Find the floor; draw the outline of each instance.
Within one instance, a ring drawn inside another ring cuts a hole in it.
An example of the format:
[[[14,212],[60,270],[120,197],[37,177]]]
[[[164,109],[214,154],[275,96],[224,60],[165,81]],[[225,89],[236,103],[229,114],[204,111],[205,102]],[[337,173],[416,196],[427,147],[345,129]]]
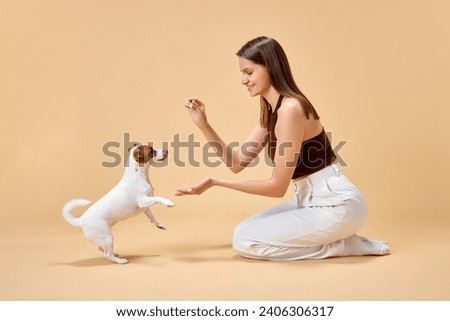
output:
[[[222,215],[212,216],[198,214],[170,215],[169,209],[160,209],[158,216],[167,226],[167,231],[157,230],[143,215],[118,224],[113,228],[117,252],[130,260],[130,264],[118,265],[105,260],[92,243],[86,241],[78,229],[69,225],[58,216],[51,220],[10,220],[0,228],[1,273],[0,278],[0,300],[100,300],[139,301],[153,300],[168,301],[191,300],[287,300],[450,300],[450,220],[429,222],[417,219],[406,226],[394,221],[382,226],[370,223],[360,234],[370,237],[381,235],[391,243],[391,254],[383,257],[368,256],[362,257],[333,258],[317,261],[275,262],[254,261],[238,257],[231,248],[230,240],[234,227],[242,218]]]

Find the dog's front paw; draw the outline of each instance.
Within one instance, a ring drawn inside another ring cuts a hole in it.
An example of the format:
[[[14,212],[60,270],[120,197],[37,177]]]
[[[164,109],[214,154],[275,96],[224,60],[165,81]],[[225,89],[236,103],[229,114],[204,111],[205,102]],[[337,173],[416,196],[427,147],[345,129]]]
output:
[[[161,225],[157,225],[158,228],[162,230],[166,230],[166,227],[164,225],[160,224]]]
[[[162,204],[165,205],[167,207],[174,207],[175,205],[172,201],[168,200],[167,200]]]

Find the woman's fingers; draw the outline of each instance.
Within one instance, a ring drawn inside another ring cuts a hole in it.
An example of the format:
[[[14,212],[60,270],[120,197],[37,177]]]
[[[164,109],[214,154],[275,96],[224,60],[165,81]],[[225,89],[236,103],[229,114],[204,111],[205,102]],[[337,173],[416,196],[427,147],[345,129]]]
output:
[[[212,178],[208,177],[207,177],[201,181],[197,186],[189,188],[181,189],[177,189],[175,195],[175,196],[194,195],[200,195],[212,186]]]
[[[194,105],[193,103],[194,99],[192,98],[190,99],[188,99],[185,104],[185,107],[189,109],[191,109]]]
[[[202,107],[203,104],[198,99],[194,98],[191,98],[187,100],[185,104],[185,107],[190,109],[191,108],[198,108]]]
[[[194,195],[196,194],[193,192],[193,188],[188,188],[186,189],[177,189],[175,193],[175,196]]]

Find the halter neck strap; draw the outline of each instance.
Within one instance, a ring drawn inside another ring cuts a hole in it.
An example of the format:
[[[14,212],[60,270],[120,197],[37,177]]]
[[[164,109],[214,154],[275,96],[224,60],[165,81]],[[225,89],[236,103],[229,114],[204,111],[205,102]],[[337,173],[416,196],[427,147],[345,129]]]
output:
[[[284,98],[283,95],[280,95],[279,97],[274,111],[276,111],[280,108],[283,98]]]

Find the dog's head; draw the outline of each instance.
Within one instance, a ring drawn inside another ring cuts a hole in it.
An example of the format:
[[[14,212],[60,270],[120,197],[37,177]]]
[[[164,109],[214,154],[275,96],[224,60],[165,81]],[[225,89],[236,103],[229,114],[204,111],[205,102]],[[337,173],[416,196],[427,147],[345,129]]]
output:
[[[134,161],[141,166],[143,166],[150,163],[150,161],[160,162],[164,161],[167,157],[168,151],[164,149],[157,150],[152,148],[154,147],[147,145],[135,145],[129,149],[130,155],[134,160]]]

